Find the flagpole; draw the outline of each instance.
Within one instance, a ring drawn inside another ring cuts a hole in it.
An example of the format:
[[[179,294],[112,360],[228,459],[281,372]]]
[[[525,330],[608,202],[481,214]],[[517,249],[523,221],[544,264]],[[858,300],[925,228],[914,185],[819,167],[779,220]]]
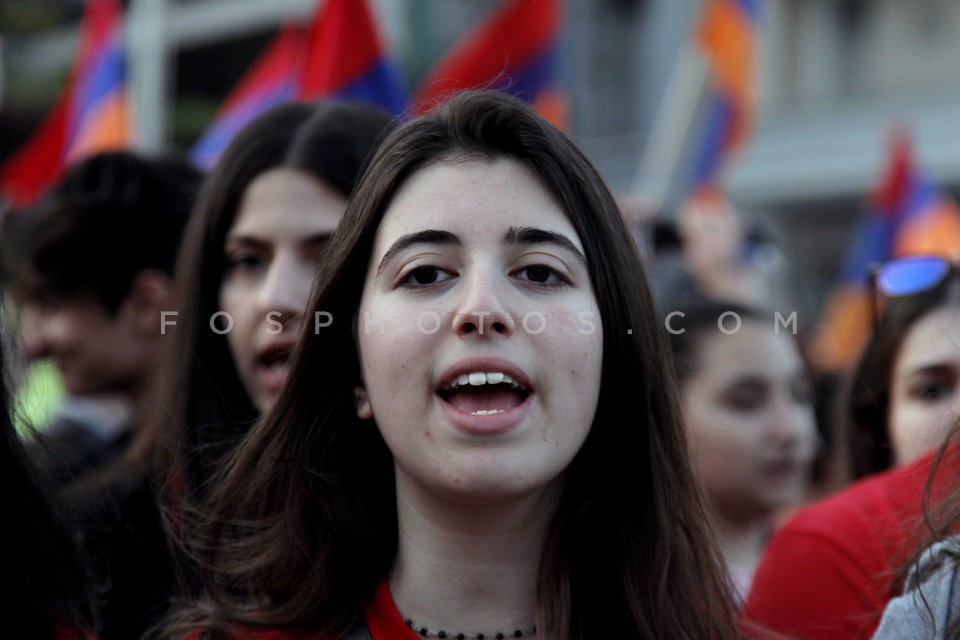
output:
[[[169,66],[170,60],[167,31],[167,13],[166,0],[133,0],[127,18],[126,43],[129,54],[129,74],[131,90],[133,130],[137,148],[148,153],[158,153],[166,148],[170,97],[168,93]]]
[[[651,129],[642,153],[632,189],[632,195],[655,211],[660,212],[666,204],[692,127],[703,98],[707,83],[709,66],[695,47],[692,31],[687,36],[674,64],[655,115]],[[703,1],[697,0],[692,28],[696,28]]]

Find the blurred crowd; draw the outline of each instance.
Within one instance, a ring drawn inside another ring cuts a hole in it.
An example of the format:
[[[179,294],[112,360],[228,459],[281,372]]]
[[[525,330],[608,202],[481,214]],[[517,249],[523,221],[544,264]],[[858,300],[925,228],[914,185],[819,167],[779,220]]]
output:
[[[383,550],[357,533],[353,553],[371,556],[370,576],[389,568],[393,600],[414,620],[436,620],[435,610],[404,589],[434,568],[435,548],[452,543],[409,513],[457,502],[458,465],[455,446],[426,461],[383,426],[416,418],[415,394],[400,384],[420,355],[388,369],[411,344],[364,339],[368,312],[391,315],[417,299],[435,313],[443,291],[468,283],[477,320],[452,323],[456,336],[507,336],[511,325],[497,314],[523,296],[567,304],[566,288],[583,293],[587,266],[604,334],[603,377],[596,371],[599,399],[587,422],[632,425],[632,436],[577,445],[558,476],[590,497],[581,509],[625,539],[639,524],[605,514],[638,509],[640,521],[657,518],[718,554],[718,593],[728,594],[736,622],[729,637],[842,638],[954,637],[960,624],[955,533],[960,516],[960,483],[953,439],[960,416],[960,284],[956,265],[944,256],[906,256],[875,267],[865,285],[873,311],[871,334],[852,367],[828,370],[814,362],[786,292],[791,272],[774,231],[747,218],[718,193],[696,193],[673,212],[651,212],[623,199],[615,223],[576,222],[575,243],[527,224],[552,207],[601,211],[594,201],[574,202],[538,163],[547,152],[526,150],[531,134],[491,133],[452,109],[443,122],[461,136],[442,149],[430,115],[401,125],[384,112],[358,103],[325,101],[276,106],[244,128],[206,174],[180,159],[110,151],[79,161],[33,206],[6,210],[0,240],[4,294],[3,358],[12,395],[2,395],[14,594],[8,597],[8,622],[32,637],[90,638],[192,637],[190,629],[278,628],[291,636],[353,627],[361,598],[372,637],[397,637],[377,626],[383,592],[359,569],[338,566],[334,533],[320,550],[305,532],[346,526],[340,514],[392,454],[400,507],[369,527],[393,527]],[[701,557],[669,560],[678,580],[638,567],[623,580],[657,583],[651,590],[602,588],[609,598],[639,597],[630,606],[592,600],[582,592],[609,580],[601,537],[593,538],[597,574],[549,555],[583,533],[566,501],[580,499],[572,489],[559,500],[557,534],[532,555],[536,603],[552,602],[553,576],[567,571],[565,606],[504,623],[509,637],[640,637],[635,629],[682,629],[682,623],[632,627],[617,616],[672,605],[677,620],[718,615],[641,597],[690,588]],[[551,257],[508,267],[507,276],[528,289],[507,294],[465,276],[502,254],[475,249],[503,210],[517,219],[504,246],[534,246]],[[479,408],[515,396],[526,402],[536,381],[498,370],[487,374],[459,371],[436,396]],[[606,374],[616,318],[645,319],[634,331],[665,380],[662,390],[625,365]],[[53,414],[34,424],[17,410],[27,372],[52,360],[65,394]],[[594,495],[578,483],[593,452],[607,447],[641,470]],[[640,479],[663,466],[688,466],[704,506],[703,540],[679,480]],[[417,225],[427,216],[458,220],[460,201],[477,208],[467,236]],[[344,409],[381,426],[389,452],[366,431],[329,429]],[[612,313],[603,277],[632,279],[638,298]],[[574,343],[588,352],[593,346],[570,328],[539,354],[545,363]],[[490,506],[510,491],[504,486],[471,495],[471,511],[504,515]],[[472,553],[526,569],[530,559],[490,552],[491,537],[473,541]],[[575,377],[551,391],[580,408],[583,379]],[[563,135],[550,128],[543,145],[568,158]],[[244,553],[231,557],[208,541],[211,529]],[[617,397],[627,416],[606,409],[613,385],[636,397]],[[339,448],[363,446],[370,460],[337,459]],[[678,450],[662,435],[637,436],[671,425],[676,420]],[[337,379],[360,381],[345,398],[334,398]],[[414,265],[380,284],[399,256]],[[412,637],[456,637],[429,624]],[[709,626],[689,626],[684,637],[715,637]],[[336,341],[316,338],[330,322],[339,328]],[[445,569],[436,588],[459,591]],[[634,556],[651,562],[665,552],[643,549]],[[474,436],[488,428],[478,419],[464,428]],[[334,612],[312,614],[308,596]],[[714,600],[690,596],[689,604],[714,607]],[[608,627],[596,626],[599,612],[614,616]],[[382,235],[402,234],[385,252]],[[598,257],[597,246],[628,261]]]

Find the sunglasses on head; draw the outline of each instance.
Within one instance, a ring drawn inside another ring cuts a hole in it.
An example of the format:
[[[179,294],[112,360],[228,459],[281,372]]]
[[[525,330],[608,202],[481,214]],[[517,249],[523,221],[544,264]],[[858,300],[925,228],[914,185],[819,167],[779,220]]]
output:
[[[930,255],[919,255],[894,259],[870,270],[870,283],[873,295],[871,296],[874,325],[875,329],[879,321],[877,294],[890,298],[909,296],[932,289],[942,283],[955,267],[954,263],[945,257]]]

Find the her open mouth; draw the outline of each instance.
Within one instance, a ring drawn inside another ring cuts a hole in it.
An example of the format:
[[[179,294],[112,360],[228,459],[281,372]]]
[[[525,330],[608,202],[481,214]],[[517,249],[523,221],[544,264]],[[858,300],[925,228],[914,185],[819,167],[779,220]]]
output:
[[[284,383],[289,372],[291,361],[292,351],[292,347],[277,347],[267,349],[258,356],[256,364],[257,371],[259,372],[263,383],[270,387],[278,387]]]
[[[461,375],[438,391],[441,398],[458,410],[480,416],[502,413],[523,403],[530,394],[529,390],[514,380],[510,375],[500,372],[470,372]]]

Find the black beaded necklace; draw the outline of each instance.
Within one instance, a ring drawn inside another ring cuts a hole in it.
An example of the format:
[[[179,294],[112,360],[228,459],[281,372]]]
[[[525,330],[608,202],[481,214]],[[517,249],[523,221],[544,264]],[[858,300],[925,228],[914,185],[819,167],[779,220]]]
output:
[[[508,638],[527,638],[536,636],[536,628],[535,626],[526,631],[519,629],[509,633],[499,632],[489,635],[481,633],[474,634],[456,633],[444,630],[432,631],[425,627],[419,627],[411,619],[404,619],[405,624],[420,636],[426,638],[435,638],[455,640],[504,640]]]

